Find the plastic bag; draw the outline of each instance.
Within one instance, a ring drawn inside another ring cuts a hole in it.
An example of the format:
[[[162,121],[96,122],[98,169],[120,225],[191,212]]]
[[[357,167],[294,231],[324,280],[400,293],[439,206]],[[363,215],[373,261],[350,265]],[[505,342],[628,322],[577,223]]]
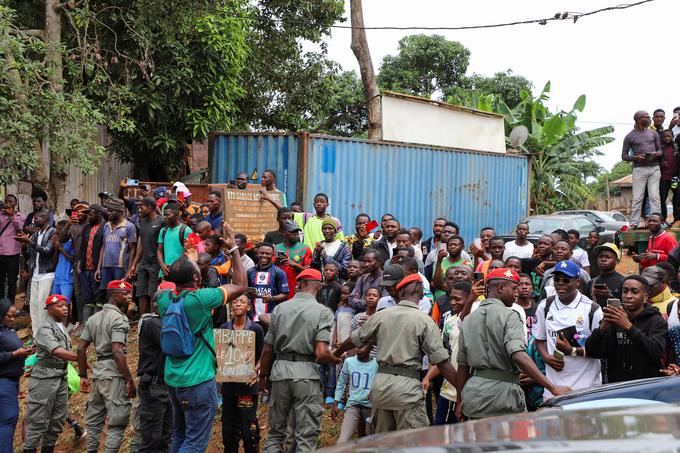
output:
[[[69,394],[74,394],[80,392],[80,377],[75,367],[69,361],[67,368],[67,380],[68,384]]]

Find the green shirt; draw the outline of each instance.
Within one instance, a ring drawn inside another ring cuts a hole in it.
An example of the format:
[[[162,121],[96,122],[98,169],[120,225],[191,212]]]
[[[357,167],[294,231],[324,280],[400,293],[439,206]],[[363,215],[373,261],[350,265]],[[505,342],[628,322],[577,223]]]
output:
[[[193,354],[185,359],[166,357],[164,376],[165,382],[171,387],[187,387],[194,386],[214,378],[216,364],[214,355],[202,340],[196,338],[194,343],[195,349]],[[203,337],[213,349],[215,348],[212,324],[212,310],[219,307],[225,303],[227,299],[226,291],[221,288],[208,288],[186,291],[184,301],[184,308],[191,330],[195,333],[202,332]],[[171,302],[175,295],[170,291],[166,291],[159,295],[157,305],[161,318],[165,314]]]
[[[182,244],[192,232],[192,230],[189,226],[185,226],[184,241],[180,241],[179,236],[179,231],[183,225],[180,223],[174,228],[165,227],[159,232],[158,239],[158,244],[163,244],[164,258],[164,262],[168,267],[184,254],[184,248]]]
[[[467,265],[473,268],[472,262],[461,257],[457,261],[453,262],[447,257],[443,259],[440,266],[442,270],[442,279],[444,279],[446,271],[450,268],[457,267],[463,265]],[[437,300],[440,296],[445,294],[445,291],[441,290],[435,290],[434,295],[434,300]]]
[[[321,218],[316,215],[311,215],[304,223],[305,213],[294,213],[294,219],[303,230],[304,242],[310,249],[314,250],[317,242],[321,242],[325,240],[322,231],[322,223],[325,218]],[[338,231],[335,237],[335,239],[343,241],[344,237],[344,234],[339,220],[334,218],[338,226]],[[328,213],[325,217],[331,217]]]
[[[510,356],[516,352],[526,350],[526,337],[523,324],[518,313],[513,310],[508,310],[500,300],[486,298],[480,305],[478,309],[465,318],[459,335],[457,363],[470,368],[470,377],[462,390],[463,410],[466,416],[476,419],[486,417],[526,411],[525,395],[519,384],[474,375],[476,370],[491,370],[516,376],[519,383],[519,369]]]
[[[317,342],[331,343],[331,330],[333,323],[333,314],[331,310],[317,301],[315,297],[305,293],[297,293],[293,299],[277,305],[272,312],[271,322],[264,341],[272,346],[275,354],[290,353],[310,357],[311,361],[291,361],[278,359],[274,362],[270,376],[271,381],[277,381],[289,379],[319,380],[320,376],[315,360],[315,350]]]
[[[123,377],[116,364],[113,358],[112,349],[113,342],[123,344],[125,354],[127,354],[127,335],[129,331],[129,323],[127,318],[117,306],[108,303],[103,306],[102,310],[90,317],[85,324],[84,330],[81,334],[80,339],[93,343],[96,353],[97,359],[92,368],[92,379],[109,379],[115,377]]]
[[[368,319],[363,326],[351,334],[352,343],[358,347],[367,343],[377,346],[376,360],[378,364],[411,369],[418,372],[421,368],[424,356],[428,356],[430,364],[438,364],[448,359],[449,355],[443,345],[439,330],[433,320],[419,309],[418,304],[408,301],[401,301],[396,306],[379,311]],[[385,374],[378,371],[370,393],[374,408],[393,410],[407,409],[417,403],[424,403],[425,396],[419,379],[397,375]]]

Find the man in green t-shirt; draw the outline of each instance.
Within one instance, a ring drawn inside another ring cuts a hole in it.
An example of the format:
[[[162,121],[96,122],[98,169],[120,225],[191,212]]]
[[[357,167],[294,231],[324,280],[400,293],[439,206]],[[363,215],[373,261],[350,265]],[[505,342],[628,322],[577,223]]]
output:
[[[436,262],[434,266],[433,281],[434,294],[435,300],[440,296],[445,293],[446,285],[443,279],[447,269],[463,265],[473,266],[469,260],[464,259],[461,255],[464,248],[464,242],[463,238],[457,235],[453,235],[448,239],[446,251],[443,249],[439,251]]]
[[[196,335],[193,354],[186,359],[166,358],[164,374],[165,383],[169,388],[174,413],[173,436],[173,451],[205,451],[209,443],[217,405],[215,386],[215,370],[216,362],[212,323],[212,310],[224,305],[245,293],[246,285],[246,277],[238,248],[235,244],[232,227],[225,223],[223,228],[227,249],[224,253],[232,256],[232,283],[215,288],[196,289],[201,285],[201,273],[196,263],[184,255],[169,266],[168,280],[176,284],[175,291],[166,291],[160,294],[157,303],[159,314],[163,317],[171,304],[183,298],[185,311],[189,326]]]
[[[189,226],[185,225],[180,222],[180,216],[179,205],[173,203],[166,206],[164,213],[164,220],[166,226],[162,228],[158,236],[158,243],[157,256],[161,269],[161,276],[167,277],[169,272],[169,266],[184,254],[184,242],[193,231]],[[179,238],[181,232],[183,237]]]

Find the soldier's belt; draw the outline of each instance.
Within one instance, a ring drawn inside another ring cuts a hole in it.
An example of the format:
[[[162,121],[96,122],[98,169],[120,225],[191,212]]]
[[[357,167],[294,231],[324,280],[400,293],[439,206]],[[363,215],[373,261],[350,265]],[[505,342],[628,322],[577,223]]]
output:
[[[411,378],[420,379],[420,371],[416,369],[410,368],[400,367],[396,367],[387,365],[379,364],[378,367],[378,373],[394,375]]]
[[[489,369],[473,369],[473,376],[477,376],[492,380],[495,380],[515,384],[519,384],[519,374],[499,370]]]
[[[312,363],[316,362],[316,358],[314,356],[310,356],[301,354],[293,353],[277,353],[276,356],[276,360],[282,360],[296,362],[312,362]]]
[[[65,362],[61,362],[46,360],[40,360],[36,362],[35,366],[38,366],[42,368],[45,368],[61,370],[66,370],[68,365],[68,362],[64,361]]]

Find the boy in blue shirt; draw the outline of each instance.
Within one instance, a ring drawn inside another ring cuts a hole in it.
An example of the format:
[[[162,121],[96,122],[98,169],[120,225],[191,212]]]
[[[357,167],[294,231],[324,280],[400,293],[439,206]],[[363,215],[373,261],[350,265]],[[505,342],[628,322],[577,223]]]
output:
[[[349,396],[341,429],[337,444],[341,444],[350,441],[355,432],[360,427],[359,437],[363,437],[367,424],[367,419],[370,418],[372,405],[369,399],[369,394],[378,369],[378,365],[375,359],[370,356],[372,345],[364,345],[357,349],[356,356],[345,359],[340,375],[335,395],[336,404],[331,412],[334,418],[338,416],[338,403],[341,399],[345,383],[349,381]]]

